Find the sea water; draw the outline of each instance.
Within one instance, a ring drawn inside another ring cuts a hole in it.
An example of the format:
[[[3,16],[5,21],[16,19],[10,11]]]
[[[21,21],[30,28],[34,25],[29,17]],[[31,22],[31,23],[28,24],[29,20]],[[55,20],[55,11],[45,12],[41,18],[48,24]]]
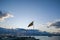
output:
[[[42,40],[60,40],[60,36],[54,36],[50,37],[46,36],[33,36],[37,39]]]

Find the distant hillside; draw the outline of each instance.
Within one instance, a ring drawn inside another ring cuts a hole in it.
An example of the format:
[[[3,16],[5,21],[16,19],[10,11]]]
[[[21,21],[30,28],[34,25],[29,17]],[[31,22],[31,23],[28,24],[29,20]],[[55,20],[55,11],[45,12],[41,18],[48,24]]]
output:
[[[0,26],[0,36],[2,34],[6,35],[5,34],[17,35],[22,36],[60,36],[60,34],[54,34],[44,31],[44,32],[37,30],[30,29],[28,30],[19,28],[15,29],[11,29],[1,28]]]

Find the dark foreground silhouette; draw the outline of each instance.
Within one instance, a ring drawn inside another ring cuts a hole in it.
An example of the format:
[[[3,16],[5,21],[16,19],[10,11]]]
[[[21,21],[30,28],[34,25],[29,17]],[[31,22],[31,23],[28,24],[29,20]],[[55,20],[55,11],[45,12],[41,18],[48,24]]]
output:
[[[38,40],[40,39],[36,39],[35,37],[22,37],[10,36],[0,36],[0,40]]]

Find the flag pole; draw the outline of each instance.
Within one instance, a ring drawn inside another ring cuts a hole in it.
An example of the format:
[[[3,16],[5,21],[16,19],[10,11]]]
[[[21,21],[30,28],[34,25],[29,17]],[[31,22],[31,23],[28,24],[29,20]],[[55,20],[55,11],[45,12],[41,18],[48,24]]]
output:
[[[33,22],[33,35],[34,33],[34,20]],[[34,35],[33,36],[34,38]]]
[[[34,20],[33,22],[33,31],[34,29]]]

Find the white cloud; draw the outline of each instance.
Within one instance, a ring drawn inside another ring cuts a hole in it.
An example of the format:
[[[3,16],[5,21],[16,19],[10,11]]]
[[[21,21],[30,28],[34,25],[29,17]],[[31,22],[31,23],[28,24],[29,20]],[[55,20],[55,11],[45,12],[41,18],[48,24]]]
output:
[[[0,21],[3,21],[8,18],[12,17],[14,16],[9,13],[2,13],[0,10]]]
[[[53,22],[49,22],[48,21],[47,26],[50,27],[60,28],[60,21],[55,21]]]

